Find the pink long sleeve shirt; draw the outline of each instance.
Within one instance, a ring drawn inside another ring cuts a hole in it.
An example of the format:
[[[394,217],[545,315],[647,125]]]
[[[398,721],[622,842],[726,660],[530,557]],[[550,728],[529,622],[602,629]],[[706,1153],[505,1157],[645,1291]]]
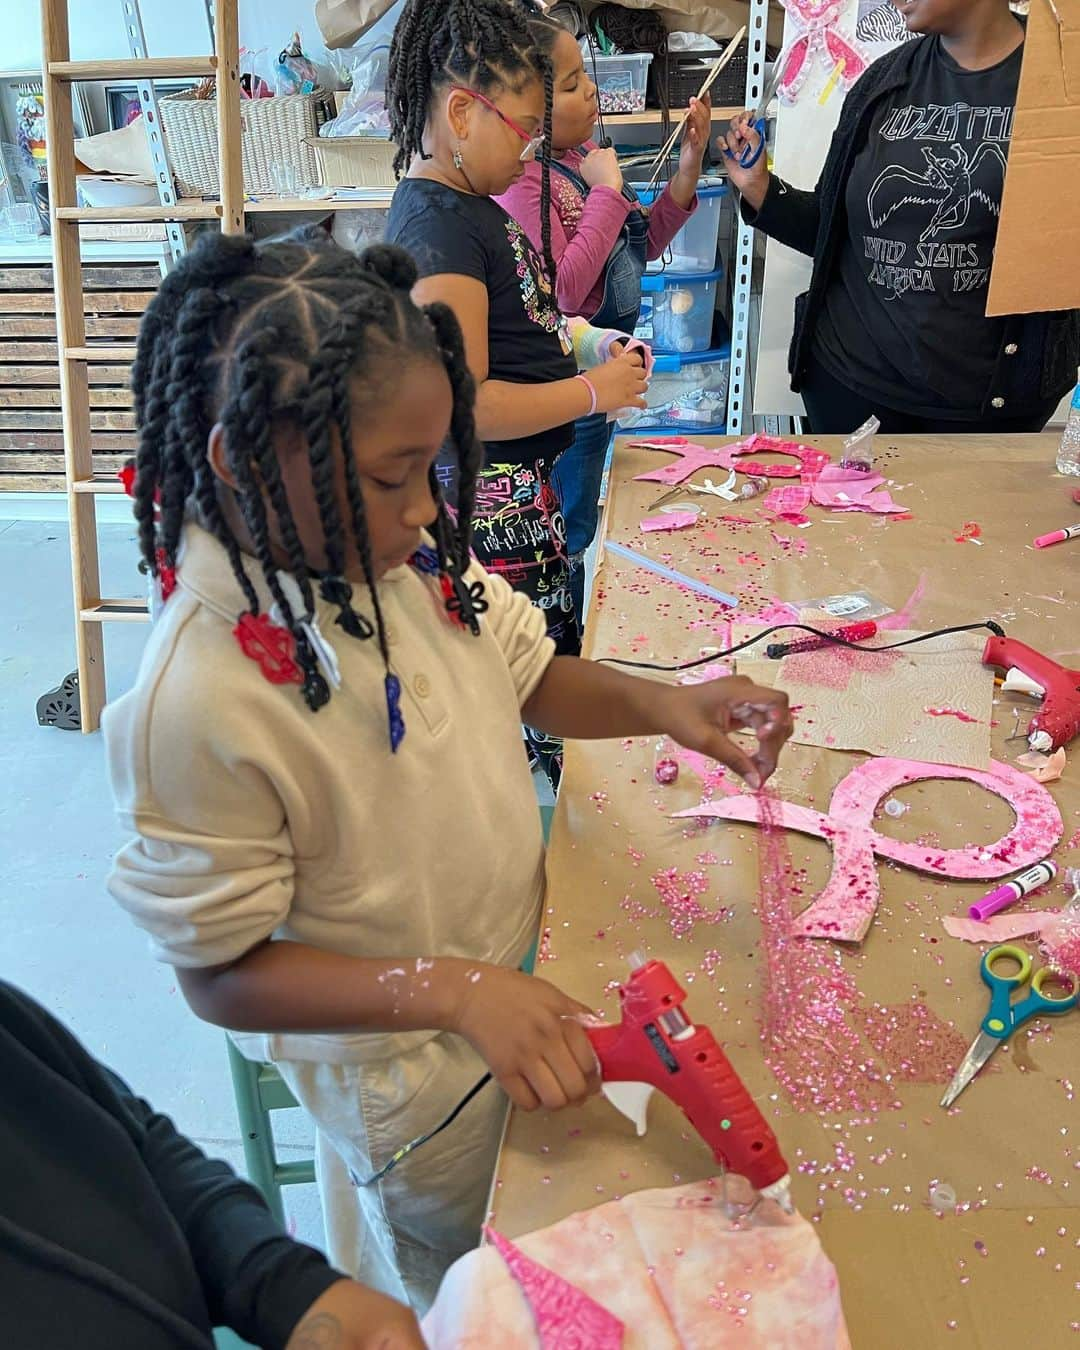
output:
[[[551,172],[551,247],[558,268],[557,300],[564,315],[591,317],[602,303],[605,267],[632,206],[622,194],[606,186],[593,187],[586,198],[563,175]],[[530,161],[522,177],[497,200],[508,213],[518,221],[538,251],[541,246],[541,167],[538,161]],[[650,210],[647,259],[657,259],[697,208],[696,195],[689,210],[683,210],[675,201],[667,187]],[[578,174],[584,157],[578,148],[566,151],[559,161]]]

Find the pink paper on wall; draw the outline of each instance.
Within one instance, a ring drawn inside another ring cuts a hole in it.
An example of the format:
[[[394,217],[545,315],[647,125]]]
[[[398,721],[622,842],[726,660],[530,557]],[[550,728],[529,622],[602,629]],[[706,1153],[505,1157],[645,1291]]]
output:
[[[516,1249],[527,1259],[573,1285],[624,1326],[623,1350],[850,1350],[835,1270],[824,1254],[813,1226],[797,1215],[787,1216],[771,1201],[758,1206],[752,1217],[735,1223],[725,1213],[720,1182],[711,1180],[671,1189],[641,1191],[569,1217],[551,1227],[516,1239]],[[542,1341],[525,1298],[497,1251],[489,1246],[467,1254],[451,1267],[421,1328],[431,1350],[488,1350],[488,1346],[532,1350],[557,1343],[563,1350],[592,1350],[605,1342],[568,1338],[555,1342]],[[729,1176],[728,1195],[742,1206],[753,1198],[743,1177]]]
[[[795,920],[794,934],[856,943],[867,933],[880,897],[875,854],[915,870],[939,876],[969,879],[994,879],[1009,875],[1047,856],[1063,835],[1063,820],[1053,799],[1043,786],[1007,764],[992,761],[988,772],[882,757],[858,765],[836,786],[827,815],[790,802],[778,802],[783,827],[826,840],[832,848],[832,871],[825,889]],[[973,782],[1007,801],[1017,817],[1012,829],[996,842],[959,849],[938,849],[892,839],[875,831],[870,824],[880,798],[902,785],[929,779],[960,779]],[[742,793],[676,813],[676,818],[713,818],[761,824],[761,799],[756,794]]]

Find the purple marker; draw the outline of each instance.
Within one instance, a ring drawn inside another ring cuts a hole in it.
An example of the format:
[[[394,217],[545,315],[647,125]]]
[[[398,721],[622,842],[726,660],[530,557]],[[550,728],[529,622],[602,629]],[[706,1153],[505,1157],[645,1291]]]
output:
[[[1032,866],[1013,879],[996,888],[970,907],[968,913],[971,918],[982,921],[996,914],[1053,880],[1058,870],[1054,862],[1047,860]]]

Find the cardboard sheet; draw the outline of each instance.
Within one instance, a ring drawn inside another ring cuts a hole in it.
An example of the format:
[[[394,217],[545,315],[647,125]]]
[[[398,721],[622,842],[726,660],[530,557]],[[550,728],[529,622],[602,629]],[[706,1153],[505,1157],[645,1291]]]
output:
[[[1080,1011],[1013,1039],[949,1113],[939,1108],[940,1085],[901,1081],[896,1106],[871,1117],[797,1110],[765,1063],[759,1035],[761,976],[757,829],[737,821],[698,827],[670,816],[702,801],[703,779],[686,764],[669,787],[654,781],[655,737],[569,745],[549,853],[544,955],[537,973],[608,1017],[617,1016],[616,987],[635,948],[666,961],[688,993],[687,1013],[712,1029],[776,1134],[793,1170],[793,1191],[800,1213],[813,1220],[835,1267],[851,1341],[862,1350],[997,1350],[1030,1340],[1033,1326],[1054,1345],[1075,1342],[1070,1298],[1080,1223],[1075,1166]],[[857,513],[801,531],[766,523],[759,505],[739,505],[755,524],[733,525],[716,509],[698,529],[669,536],[671,566],[692,570],[708,556],[710,580],[739,594],[744,613],[764,611],[776,597],[791,601],[863,587],[898,611],[919,591],[909,622],[927,629],[995,615],[1012,635],[1074,666],[1080,664],[1080,593],[1067,547],[1035,552],[1029,541],[1060,524],[1062,495],[1051,479],[1055,437],[890,438],[888,471],[914,518],[904,523]],[[644,1139],[602,1097],[563,1112],[512,1113],[492,1200],[493,1224],[512,1239],[632,1191],[681,1185],[715,1175],[713,1156],[672,1103],[656,1095]],[[947,936],[941,921],[984,895],[987,882],[938,879],[880,864],[881,901],[861,946],[841,958],[862,993],[900,1026],[915,999],[968,1044],[987,1008],[977,946]],[[676,663],[727,643],[724,615],[700,598],[648,580],[625,562],[606,554],[596,577],[585,654]],[[938,838],[943,848],[993,842],[1012,827],[1006,803],[972,784],[927,781],[900,791],[903,815],[879,814],[874,829],[909,842]],[[776,785],[781,797],[822,812],[852,767],[851,757],[796,744],[783,757]],[[656,461],[617,443],[604,525],[609,536],[633,544],[656,485],[629,481]],[[1052,855],[1063,870],[1080,862],[1080,756],[1073,753],[1063,778],[1047,787],[1065,818],[1065,838]],[[832,857],[824,842],[791,832],[786,836],[807,900],[827,882]],[[1030,699],[998,692],[992,757],[1013,763],[1024,742],[1008,742],[1015,707],[1030,716]],[[671,910],[653,881],[674,869],[697,905]],[[1066,904],[1071,892],[1059,881],[1036,898],[1041,909]],[[970,515],[978,518],[983,546],[955,542],[959,527]],[[936,1211],[930,1197],[937,1182],[955,1191],[955,1207]],[[772,543],[771,531],[807,544],[805,555]]]
[[[1031,0],[1022,72],[1014,118],[1003,201],[989,291],[987,314],[1000,315],[1080,308],[1080,0]]]
[[[774,684],[788,693],[791,704],[796,707],[796,743],[980,769],[989,767],[994,672],[980,662],[985,639],[977,634],[961,634],[931,640],[912,649],[878,656],[835,648],[783,658]],[[882,645],[916,636],[912,631],[883,634]]]

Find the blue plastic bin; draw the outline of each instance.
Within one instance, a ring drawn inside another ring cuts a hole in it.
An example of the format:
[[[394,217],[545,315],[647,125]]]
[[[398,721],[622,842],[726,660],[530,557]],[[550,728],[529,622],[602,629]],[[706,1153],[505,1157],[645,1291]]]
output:
[[[655,352],[684,355],[708,350],[711,342],[718,285],[723,276],[723,268],[717,268],[708,273],[678,273],[671,271],[645,275],[642,279],[642,309],[636,335],[650,342]]]
[[[673,354],[657,355],[647,398],[649,408],[620,421],[620,429],[635,434],[679,431],[691,434],[721,434],[725,431],[731,344],[725,343],[720,347],[683,356]]]
[[[728,196],[729,188],[723,180],[707,178],[700,181],[697,191],[699,207],[672,240],[665,256],[667,261],[661,259],[648,264],[649,272],[669,269],[682,273],[704,273],[712,271],[716,265],[719,229],[724,200]],[[651,206],[659,193],[641,187],[636,189],[643,204]]]

